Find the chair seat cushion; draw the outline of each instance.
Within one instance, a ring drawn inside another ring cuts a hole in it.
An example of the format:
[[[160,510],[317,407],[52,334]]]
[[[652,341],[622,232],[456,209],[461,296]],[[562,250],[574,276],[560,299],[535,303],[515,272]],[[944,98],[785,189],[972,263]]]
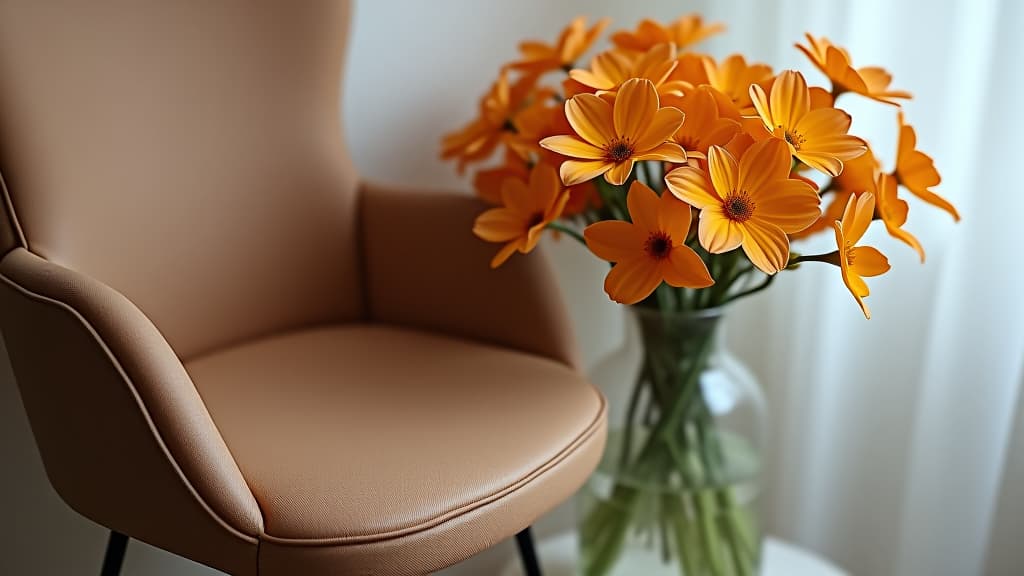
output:
[[[417,574],[437,570],[469,556],[521,530],[577,489],[598,461],[604,442],[604,398],[571,368],[545,358],[467,341],[381,325],[345,325],[293,332],[223,350],[188,362],[186,367],[261,508],[265,527],[260,546],[260,574]]]

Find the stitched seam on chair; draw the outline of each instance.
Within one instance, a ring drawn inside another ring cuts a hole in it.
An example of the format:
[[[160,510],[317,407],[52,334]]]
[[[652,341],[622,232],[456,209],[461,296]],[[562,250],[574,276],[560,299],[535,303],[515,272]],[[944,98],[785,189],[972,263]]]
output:
[[[5,181],[2,172],[0,172],[0,195],[2,195],[8,214],[8,218],[21,246],[27,249],[28,243],[13,206],[13,200],[10,195]]]
[[[36,293],[23,287],[13,280],[0,272],[0,279],[10,286],[28,297],[50,305],[54,305],[68,312],[82,324],[101,348],[124,381],[141,412],[147,425],[163,454],[188,491],[204,511],[216,522],[231,533],[249,543],[257,543],[260,539],[253,535],[249,535],[232,526],[219,516],[202,497],[188,479],[172,455],[155,424],[144,402],[138,392],[133,382],[102,338],[89,321],[70,305],[57,299]]]
[[[596,415],[589,425],[573,440],[553,457],[513,483],[489,495],[485,496],[415,525],[381,533],[339,537],[310,539],[278,537],[267,534],[263,537],[269,542],[286,545],[313,546],[352,545],[374,543],[394,539],[428,530],[487,505],[516,492],[558,465],[576,452],[578,448],[585,444],[600,427],[607,405],[605,397],[592,388],[600,403]]]

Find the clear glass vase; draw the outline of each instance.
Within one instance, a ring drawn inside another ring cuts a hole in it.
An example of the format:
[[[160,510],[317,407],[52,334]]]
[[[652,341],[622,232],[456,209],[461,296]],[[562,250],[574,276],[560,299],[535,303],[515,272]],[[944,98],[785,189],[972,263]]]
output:
[[[668,314],[653,308],[632,307],[624,346],[597,364],[590,378],[609,396],[610,420],[608,447],[600,466],[579,495],[580,574],[584,576],[752,576],[758,573],[761,541],[756,512],[759,489],[760,456],[765,427],[765,403],[758,384],[748,371],[724,349],[721,331],[722,309],[714,309]]]

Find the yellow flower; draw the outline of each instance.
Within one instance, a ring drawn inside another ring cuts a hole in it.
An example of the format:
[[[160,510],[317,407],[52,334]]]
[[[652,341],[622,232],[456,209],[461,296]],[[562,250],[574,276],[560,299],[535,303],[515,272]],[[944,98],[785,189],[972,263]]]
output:
[[[863,299],[871,293],[863,278],[881,275],[890,269],[887,258],[874,247],[856,246],[866,231],[872,220],[874,214],[875,196],[869,192],[858,196],[852,195],[847,204],[842,220],[834,222],[835,236],[838,249],[838,257],[843,281],[860,306],[866,318],[870,319],[870,312]]]
[[[809,166],[835,177],[843,171],[843,161],[852,159],[863,154],[867,147],[861,139],[847,134],[851,123],[851,116],[842,110],[826,107],[812,109],[810,93],[805,80],[799,72],[784,70],[772,84],[770,98],[760,86],[755,84],[750,87],[751,97],[758,114],[766,129],[776,138],[787,142],[792,155]]]
[[[650,79],[660,95],[681,95],[685,86],[683,82],[668,80],[677,65],[675,45],[669,44],[661,44],[640,55],[628,55],[613,51],[607,51],[597,55],[592,61],[590,69],[575,69],[570,72],[570,78],[592,90],[614,92],[625,82],[634,78]]]
[[[528,183],[515,178],[505,179],[502,189],[503,206],[485,211],[476,219],[473,229],[474,234],[485,241],[506,243],[491,261],[491,268],[499,267],[517,250],[521,253],[528,253],[534,249],[547,225],[560,217],[569,198],[569,192],[563,188],[554,167],[547,164],[539,164],[531,170]]]
[[[683,113],[677,109],[669,107],[662,108],[653,83],[645,79],[631,79],[624,84],[611,104],[603,98],[590,94],[579,94],[565,103],[566,116],[576,135],[552,136],[540,141],[544,148],[578,160],[568,160],[562,163],[560,170],[563,182],[569,187],[604,174],[610,184],[621,185],[626,181],[636,161],[655,160],[680,163],[686,161],[685,152],[677,143],[667,141],[684,121]]]
[[[704,68],[710,85],[730,98],[743,114],[755,114],[749,89],[752,84],[764,82],[771,78],[773,73],[770,66],[763,64],[748,64],[743,56],[736,53],[717,64],[713,58],[704,58]]]
[[[704,85],[689,91],[682,97],[668,99],[664,101],[681,110],[685,116],[684,122],[673,136],[673,140],[679,144],[689,155],[693,151],[697,156],[705,157],[711,145],[726,146],[742,129],[740,122],[720,115],[714,88]]]
[[[442,159],[458,159],[458,172],[462,172],[467,164],[488,158],[509,133],[510,121],[512,117],[532,94],[536,79],[532,76],[524,76],[513,85],[509,86],[507,73],[503,70],[490,90],[480,101],[478,117],[458,131],[446,135],[442,140]]]
[[[941,177],[937,170],[931,157],[916,149],[916,134],[914,128],[904,122],[903,115],[900,111],[899,118],[900,129],[897,147],[897,154],[895,174],[899,183],[908,189],[912,193],[926,202],[946,211],[958,222],[960,217],[956,209],[949,201],[929,189],[941,183]]]
[[[708,155],[709,174],[689,166],[674,169],[665,178],[668,189],[679,198],[700,210],[699,235],[701,245],[709,252],[715,254],[726,252],[741,246],[752,263],[767,274],[773,274],[787,267],[789,256],[789,242],[787,234],[797,232],[812,224],[820,215],[818,195],[809,184],[801,180],[789,178],[791,162],[787,147],[778,139],[766,139],[751,146],[738,162],[724,147],[712,146]]]
[[[847,51],[834,45],[826,38],[815,39],[811,34],[805,34],[810,47],[799,44],[794,45],[807,56],[815,66],[833,82],[833,94],[837,95],[847,91],[854,92],[875,100],[897,106],[901,104],[893,99],[908,99],[912,97],[910,93],[905,91],[889,90],[891,75],[881,67],[865,67],[854,69]]]
[[[925,261],[925,253],[921,244],[913,235],[901,228],[906,222],[909,207],[907,203],[897,197],[897,183],[894,176],[887,174],[879,174],[877,185],[877,203],[876,210],[890,235],[912,247],[918,254],[922,263]]]
[[[527,41],[520,44],[519,49],[522,55],[522,59],[508,64],[511,68],[534,74],[541,74],[548,71],[563,68],[571,68],[574,62],[587,51],[597,38],[610,23],[610,19],[606,18],[599,20],[588,30],[586,26],[586,18],[578,17],[567,26],[560,35],[557,42],[553,45],[538,41]]]
[[[594,223],[583,231],[588,248],[601,259],[616,263],[605,279],[605,291],[614,301],[624,304],[633,304],[646,298],[664,281],[674,287],[702,288],[715,284],[703,261],[685,242],[691,223],[690,207],[666,192],[660,198],[652,189],[635,180],[628,191],[627,202],[631,222],[611,220]]]
[[[623,50],[640,52],[645,51],[658,44],[673,43],[681,49],[700,42],[709,37],[724,31],[725,27],[721,24],[713,24],[705,25],[701,16],[697,14],[692,14],[681,17],[667,26],[646,18],[640,22],[635,32],[621,31],[617,32],[611,36],[611,41],[619,48]]]

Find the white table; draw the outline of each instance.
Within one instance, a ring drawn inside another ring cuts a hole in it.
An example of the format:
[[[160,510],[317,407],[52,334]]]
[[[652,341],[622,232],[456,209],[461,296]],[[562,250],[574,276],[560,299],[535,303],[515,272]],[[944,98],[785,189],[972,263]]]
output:
[[[814,555],[795,546],[769,537],[764,544],[761,576],[848,576],[847,573]],[[575,576],[575,569],[577,554],[577,538],[575,533],[567,533],[538,542],[538,554],[541,560],[544,576]],[[522,576],[522,570],[517,557],[514,561],[509,563],[500,574],[504,576]]]

